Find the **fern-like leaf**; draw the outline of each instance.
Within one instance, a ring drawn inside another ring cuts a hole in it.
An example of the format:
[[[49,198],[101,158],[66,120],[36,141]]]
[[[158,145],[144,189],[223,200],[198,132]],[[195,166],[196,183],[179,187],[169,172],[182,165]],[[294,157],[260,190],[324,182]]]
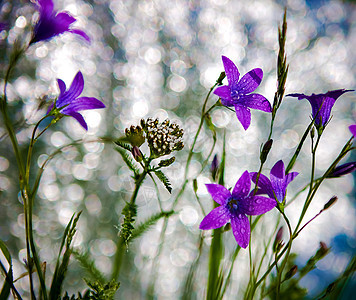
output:
[[[132,150],[132,146],[124,141],[122,140],[118,140],[114,143],[117,145],[122,148],[131,152]]]
[[[119,152],[127,166],[128,166],[128,168],[134,172],[135,177],[137,177],[139,173],[140,172],[137,164],[132,157],[131,152],[130,154],[128,153],[124,150],[120,148],[117,148],[115,149]]]
[[[162,182],[168,191],[170,194],[172,190],[171,184],[169,180],[163,172],[159,170],[155,170],[154,172],[159,180]]]
[[[156,214],[152,216],[147,220],[143,223],[136,227],[132,233],[131,240],[135,238],[139,237],[148,230],[151,229],[149,228],[158,222],[158,220],[159,220],[164,217],[170,217],[175,212],[172,210],[168,212],[161,212]]]
[[[95,263],[89,256],[88,252],[83,253],[78,251],[73,251],[73,254],[83,268],[89,273],[92,278],[99,282],[103,284],[105,283],[105,278],[103,274],[96,268]]]
[[[135,218],[137,215],[137,205],[133,203],[127,203],[124,208],[122,212],[122,213],[125,217],[124,216],[124,221],[121,227],[121,236],[126,244],[127,244],[130,239],[131,239],[134,228],[133,223],[135,222]]]
[[[103,284],[99,282],[91,282],[85,279],[86,282],[92,291],[91,299],[96,300],[101,300],[106,299],[104,300],[109,300],[113,299],[115,294],[119,288],[120,284],[114,280],[111,281],[105,284]]]

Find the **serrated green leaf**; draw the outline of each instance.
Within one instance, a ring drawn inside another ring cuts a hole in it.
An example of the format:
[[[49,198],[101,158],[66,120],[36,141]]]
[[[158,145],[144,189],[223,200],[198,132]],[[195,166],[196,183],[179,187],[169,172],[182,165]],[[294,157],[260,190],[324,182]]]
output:
[[[132,233],[131,240],[140,236],[148,230],[150,229],[150,227],[157,223],[161,218],[171,216],[175,212],[172,210],[168,212],[161,212],[156,214],[152,216],[147,220],[136,227]]]
[[[73,254],[80,264],[92,277],[94,279],[99,282],[103,284],[105,283],[105,278],[103,274],[97,269],[95,265],[95,261],[91,259],[88,252],[83,253],[78,251],[73,251],[72,255]]]
[[[154,172],[159,180],[162,182],[168,191],[170,194],[172,190],[171,184],[169,180],[163,172],[159,170],[155,170]]]
[[[174,163],[175,159],[174,155],[173,157],[172,157],[168,159],[161,160],[158,164],[160,167],[167,167],[172,164]]]
[[[113,280],[104,284],[97,282],[88,281],[87,279],[84,279],[92,291],[92,294],[91,299],[98,300],[112,300],[120,285],[121,284]]]
[[[116,141],[115,140],[115,144],[124,149],[131,152],[132,148],[132,146],[131,145],[126,142],[128,142],[126,138],[125,137],[120,139]]]
[[[118,151],[122,157],[124,161],[128,167],[129,169],[133,171],[135,176],[140,172],[138,167],[136,163],[132,157],[131,153],[129,154],[124,150],[120,148],[116,148],[116,151]]]

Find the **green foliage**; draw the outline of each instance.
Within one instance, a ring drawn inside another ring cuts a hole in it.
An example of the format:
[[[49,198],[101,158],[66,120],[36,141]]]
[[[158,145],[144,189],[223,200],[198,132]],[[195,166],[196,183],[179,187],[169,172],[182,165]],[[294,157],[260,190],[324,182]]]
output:
[[[113,299],[114,296],[118,289],[119,289],[120,283],[118,283],[114,280],[111,281],[105,284],[103,284],[99,282],[91,282],[86,280],[87,285],[91,288],[91,295],[90,299],[97,300],[109,300]]]
[[[12,259],[10,253],[7,248],[5,244],[1,239],[0,242],[0,248],[6,259],[10,267],[8,273],[2,263],[0,261],[1,267],[1,272],[2,270],[5,274],[5,281],[2,289],[0,295],[0,299],[7,299],[10,293],[11,287],[12,285],[13,287],[13,280],[12,263]]]
[[[70,298],[67,292],[66,293],[62,300],[112,300],[119,287],[121,285],[113,280],[107,283],[103,283],[95,281],[89,281],[85,279],[86,282],[90,289],[86,291],[83,296],[81,293],[78,293],[78,296],[74,295],[73,294]]]
[[[70,298],[67,292],[66,293],[64,297],[63,296],[62,300],[88,300],[93,299],[90,294],[91,294],[91,291],[89,290],[88,289],[82,297],[81,293],[78,293],[78,296],[72,295]]]
[[[56,267],[54,273],[50,290],[50,299],[55,300],[60,298],[61,291],[65,277],[69,262],[70,257],[72,253],[71,245],[74,235],[76,232],[76,226],[80,216],[81,212],[80,211],[74,219],[75,213],[71,218],[64,232],[64,235],[62,241],[57,259]],[[62,261],[60,262],[62,251],[65,245],[65,249],[62,257]]]
[[[172,164],[173,164],[174,160],[175,162],[175,157],[171,157],[171,158],[163,160],[162,160],[157,164],[161,167],[167,167]]]
[[[189,272],[186,278],[181,299],[184,300],[190,300],[197,297],[193,297],[194,293],[194,284],[195,276],[200,260],[202,252],[203,246],[203,242],[204,240],[202,235],[201,234],[198,250],[198,255],[194,261],[192,263],[190,267]]]
[[[72,254],[73,254],[83,268],[89,273],[92,278],[99,282],[103,283],[105,282],[105,278],[103,274],[96,268],[95,263],[90,257],[88,252],[83,253],[74,250]]]
[[[280,299],[285,299],[296,300],[303,299],[307,294],[307,289],[303,288],[299,285],[299,281],[302,277],[297,277],[296,274],[294,276],[289,278],[285,276],[285,278],[281,285],[280,294],[279,293]],[[278,281],[277,277],[271,275],[271,281],[270,285],[267,289],[267,291],[264,296],[268,295],[269,299],[276,299],[276,293]],[[298,255],[291,253],[288,259],[285,270],[286,270],[285,275],[291,270],[295,267],[295,261]]]
[[[210,247],[209,268],[209,272],[207,292],[207,299],[209,300],[218,299],[222,289],[224,278],[222,270],[221,263],[224,255],[223,236],[223,228],[218,228],[213,230],[213,237],[212,242]],[[222,160],[220,164],[219,184],[224,185],[225,157],[226,159],[225,136],[224,134],[223,152],[222,155]],[[214,203],[214,207],[220,206],[215,202]]]
[[[330,283],[327,287],[317,298],[318,300],[325,299],[352,299],[354,296],[354,289],[350,288],[348,295],[345,288],[356,271],[356,258],[354,255],[354,257],[350,259],[349,263],[345,269],[345,270],[334,282]]]
[[[132,150],[132,146],[130,144],[124,143],[126,142],[122,140],[124,139],[119,139],[121,140],[117,140],[115,143],[115,144],[124,149],[131,152]]]
[[[161,218],[167,218],[171,216],[174,212],[172,209],[171,211],[165,212],[161,212],[156,214],[152,216],[147,220],[143,223],[136,227],[132,233],[131,239],[133,239],[139,237],[148,230],[150,229],[150,227],[157,223]]]
[[[164,185],[165,186],[169,193],[171,193],[172,189],[171,184],[169,180],[163,172],[159,170],[154,170],[154,172],[158,178]]]
[[[127,166],[128,166],[128,168],[134,172],[134,176],[137,177],[139,173],[139,169],[137,165],[137,164],[132,157],[131,152],[130,154],[128,153],[124,150],[120,148],[116,148],[116,151],[119,152]]]
[[[133,203],[127,203],[124,208],[122,212],[122,213],[125,217],[123,223],[121,227],[121,236],[124,242],[127,244],[131,238],[133,233],[134,228],[133,223],[135,222],[135,218],[137,215],[137,205]]]

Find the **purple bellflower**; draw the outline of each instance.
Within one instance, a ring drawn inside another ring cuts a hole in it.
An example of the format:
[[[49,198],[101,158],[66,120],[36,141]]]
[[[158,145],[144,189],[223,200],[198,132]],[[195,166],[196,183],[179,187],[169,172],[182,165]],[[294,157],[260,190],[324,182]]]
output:
[[[37,0],[39,13],[40,13],[39,19],[37,23],[34,28],[33,36],[31,40],[30,44],[50,39],[65,32],[70,32],[79,35],[89,42],[90,42],[90,38],[86,33],[81,30],[77,29],[72,29],[71,26],[76,20],[76,19],[66,12],[61,12],[57,13],[54,9],[54,5],[52,0]]]
[[[298,174],[297,172],[292,172],[288,174],[285,174],[285,170],[283,161],[279,160],[272,168],[270,172],[270,180],[264,174],[260,174],[258,182],[259,191],[258,189],[257,194],[266,194],[270,197],[275,199],[281,203],[283,202],[286,194],[286,190],[288,185]],[[252,181],[256,183],[257,176],[257,172],[250,173]]]
[[[307,99],[311,105],[312,109],[312,114],[313,120],[315,117],[315,124],[317,128],[321,128],[326,125],[330,118],[331,110],[334,105],[336,100],[343,94],[352,90],[338,89],[340,90],[336,90],[330,91],[324,94],[313,94],[309,96],[304,94],[295,93],[286,95],[287,96],[296,97],[300,100],[303,99]]]
[[[237,66],[228,58],[222,55],[222,59],[225,71],[228,81],[228,85],[219,87],[215,89],[214,94],[220,97],[223,105],[228,106],[234,106],[237,117],[246,131],[250,125],[251,119],[251,115],[250,108],[260,110],[267,112],[271,112],[272,111],[270,103],[264,96],[255,93],[251,94],[260,84],[263,77],[263,71],[258,68],[252,70],[247,73],[239,80],[240,75]]]
[[[82,93],[84,86],[84,81],[82,73],[79,71],[76,75],[69,89],[66,91],[66,85],[61,79],[57,79],[58,85],[60,90],[60,94],[55,103],[51,104],[47,112],[47,114],[54,110],[58,112],[63,115],[71,116],[77,120],[85,130],[88,130],[88,127],[83,117],[79,112],[80,111],[92,109],[104,108],[105,106],[101,101],[95,98],[91,97],[77,97]]]
[[[356,137],[356,124],[349,126],[349,129],[353,136]]]
[[[210,212],[202,221],[199,228],[203,230],[215,229],[223,226],[230,221],[234,236],[239,246],[245,248],[248,246],[250,238],[250,226],[249,221],[246,215],[261,215],[271,210],[276,206],[277,202],[273,199],[261,196],[256,196],[250,195],[251,180],[248,171],[245,171],[237,182],[232,192],[232,193],[222,185],[216,184],[205,184],[214,201],[221,205]]]

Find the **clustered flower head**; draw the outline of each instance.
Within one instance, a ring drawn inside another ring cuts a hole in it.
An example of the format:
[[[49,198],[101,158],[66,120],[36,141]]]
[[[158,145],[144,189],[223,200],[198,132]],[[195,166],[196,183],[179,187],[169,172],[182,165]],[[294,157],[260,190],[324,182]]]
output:
[[[65,32],[70,32],[78,35],[82,37],[90,43],[90,39],[84,31],[77,29],[72,29],[71,26],[76,20],[76,19],[66,12],[61,12],[57,13],[54,9],[54,5],[52,0],[37,0],[37,6],[40,14],[39,19],[34,28],[33,36],[29,44],[32,44],[41,41],[48,40],[56,36]]]
[[[286,190],[289,183],[299,174],[296,172],[292,172],[285,175],[285,170],[283,161],[279,160],[272,168],[270,172],[270,180],[264,174],[260,174],[257,186],[260,187],[256,194],[267,194],[270,198],[275,198],[278,202],[283,203],[286,195]],[[252,181],[256,184],[257,176],[257,172],[250,173]]]
[[[71,116],[77,120],[85,130],[88,130],[88,127],[83,117],[79,112],[80,111],[92,109],[104,108],[105,106],[101,101],[93,97],[77,97],[82,93],[84,86],[84,81],[82,73],[79,71],[76,75],[69,89],[66,91],[66,84],[61,79],[57,79],[58,85],[60,90],[60,94],[55,103],[52,103],[48,109],[47,114],[56,115],[54,116],[60,117],[63,115]]]
[[[250,226],[249,221],[246,215],[260,215],[269,211],[275,207],[277,203],[275,199],[269,198],[262,196],[256,196],[250,193],[251,183],[250,175],[248,171],[245,171],[235,185],[232,193],[222,185],[216,184],[205,184],[214,201],[221,205],[210,212],[202,221],[199,228],[204,230],[215,229],[221,227],[230,222],[233,233],[238,245],[244,248],[248,246],[250,238]]]
[[[228,81],[228,85],[219,87],[215,89],[214,93],[221,98],[221,103],[226,106],[234,106],[237,118],[241,123],[244,129],[247,130],[251,122],[251,115],[250,108],[268,112],[272,112],[271,106],[268,100],[264,96],[255,93],[251,94],[261,83],[263,76],[263,72],[261,69],[257,68],[250,71],[239,80],[240,75],[237,66],[228,58],[222,55],[222,59],[225,71]]]
[[[356,137],[356,124],[349,126],[349,129],[353,136]]]
[[[312,116],[315,121],[315,125],[318,129],[324,127],[328,122],[330,118],[331,110],[335,103],[338,98],[342,95],[347,92],[354,91],[352,90],[338,89],[340,90],[336,90],[330,91],[324,94],[316,94],[308,95],[296,93],[290,94],[286,96],[296,97],[300,100],[303,99],[307,99],[311,105],[312,109]]]
[[[145,131],[147,140],[151,153],[151,158],[155,158],[172,153],[173,151],[177,151],[181,150],[184,146],[182,139],[183,135],[183,130],[176,123],[172,123],[167,119],[161,123],[160,123],[158,119],[153,120],[151,117],[146,120],[141,119],[141,128]]]

